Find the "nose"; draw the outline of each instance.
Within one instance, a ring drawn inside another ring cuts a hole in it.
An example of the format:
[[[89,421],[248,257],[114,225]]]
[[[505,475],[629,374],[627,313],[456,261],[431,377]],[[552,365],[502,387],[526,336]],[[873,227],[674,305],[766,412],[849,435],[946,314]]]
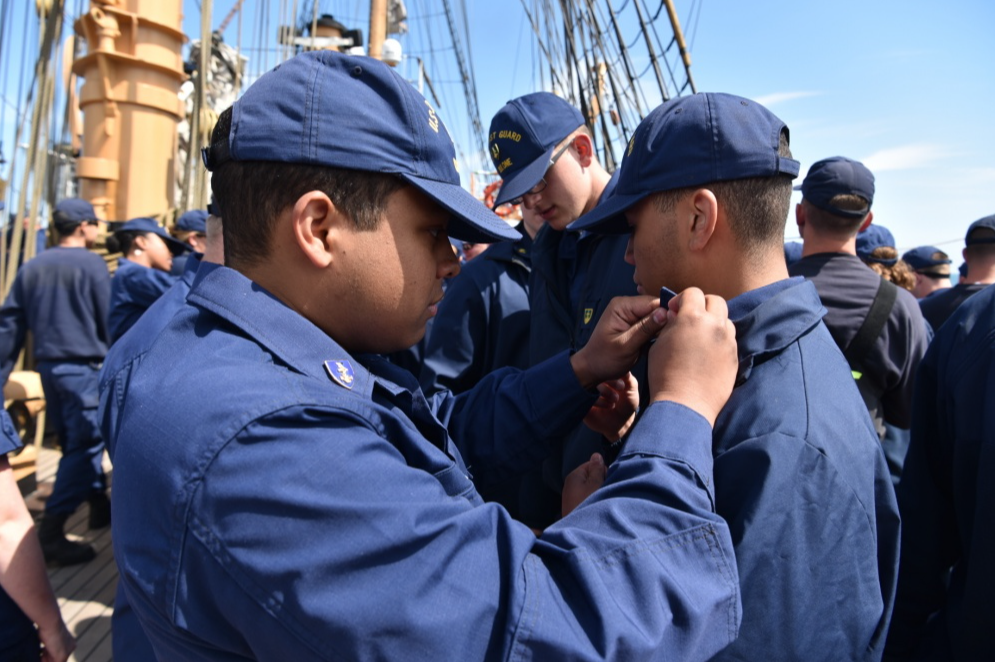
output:
[[[539,193],[527,193],[522,196],[522,203],[525,208],[530,211],[534,209],[541,198],[541,192]]]
[[[445,244],[441,259],[438,263],[437,276],[441,279],[452,278],[459,274],[461,270],[460,264],[457,256],[452,248],[448,238],[443,236],[444,245]]]
[[[625,262],[631,265],[635,265],[634,253],[633,242],[633,238],[631,234],[628,240],[624,257]]]

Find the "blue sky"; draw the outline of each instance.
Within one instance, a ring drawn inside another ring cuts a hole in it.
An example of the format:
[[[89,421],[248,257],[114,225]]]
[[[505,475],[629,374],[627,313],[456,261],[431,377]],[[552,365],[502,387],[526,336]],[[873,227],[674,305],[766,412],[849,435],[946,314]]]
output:
[[[995,39],[995,3],[984,0],[950,0],[940,3],[917,0],[837,0],[831,3],[794,0],[674,0],[691,47],[693,73],[699,90],[730,92],[760,101],[791,127],[793,152],[805,171],[816,160],[838,154],[862,160],[876,173],[875,221],[891,228],[901,249],[931,242],[957,256],[967,224],[995,211],[995,121],[991,118],[995,102]],[[507,99],[536,90],[534,48],[520,0],[466,0],[471,50],[483,126]],[[37,37],[22,31],[24,7],[16,7],[4,49],[6,115],[2,128],[5,156],[11,158],[14,125],[11,104],[15,103],[19,68],[32,66]],[[440,112],[459,144],[469,151],[469,131],[454,74],[435,62]],[[279,0],[245,0],[242,41],[245,49],[277,31]],[[364,26],[369,4],[364,0],[321,0],[319,9]],[[438,0],[406,0],[410,21],[440,21]],[[199,33],[200,1],[184,0],[184,30],[194,39]],[[438,45],[446,29],[438,25],[429,45],[412,35],[401,41],[410,53]],[[216,0],[212,24],[217,26],[236,0]],[[70,14],[87,5],[86,0],[66,0]],[[231,22],[225,40],[235,44],[238,20]],[[246,53],[254,58],[248,70],[263,67],[260,54]],[[31,62],[21,60],[22,46],[27,46]],[[268,8],[270,24],[259,25]],[[793,212],[786,235],[794,234]]]

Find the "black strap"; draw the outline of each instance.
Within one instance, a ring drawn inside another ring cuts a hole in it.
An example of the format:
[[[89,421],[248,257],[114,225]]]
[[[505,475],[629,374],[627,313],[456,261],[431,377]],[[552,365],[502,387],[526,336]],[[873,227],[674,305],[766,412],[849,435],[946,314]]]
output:
[[[849,364],[855,368],[861,365],[867,354],[881,334],[897,299],[898,287],[889,281],[882,279],[867,315],[857,333],[843,352]]]

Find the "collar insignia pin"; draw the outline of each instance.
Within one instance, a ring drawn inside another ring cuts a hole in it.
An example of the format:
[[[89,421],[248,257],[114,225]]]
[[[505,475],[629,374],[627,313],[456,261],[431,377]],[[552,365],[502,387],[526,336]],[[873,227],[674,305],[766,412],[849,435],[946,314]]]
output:
[[[354,387],[355,377],[354,372],[350,363],[345,360],[333,360],[324,362],[324,366],[331,379],[343,387],[350,390]]]

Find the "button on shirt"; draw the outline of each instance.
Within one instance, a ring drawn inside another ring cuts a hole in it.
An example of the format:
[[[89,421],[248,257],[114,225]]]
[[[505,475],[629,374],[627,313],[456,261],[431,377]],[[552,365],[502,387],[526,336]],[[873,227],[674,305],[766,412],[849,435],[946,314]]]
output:
[[[734,558],[725,523],[712,512],[710,428],[699,415],[675,403],[653,404],[643,418],[656,423],[633,435],[602,489],[539,538],[495,504],[483,504],[469,478],[541,458],[543,446],[573,425],[596,397],[579,388],[565,353],[529,371],[499,370],[459,399],[444,392],[426,400],[410,376],[377,356],[352,357],[318,329],[238,273],[223,267],[199,274],[185,308],[171,320],[132,374],[115,456],[114,545],[126,594],[162,659],[207,660],[272,660],[707,659],[735,637],[740,616]],[[452,440],[467,429],[461,453]]]
[[[886,650],[888,660],[988,660],[995,649],[995,553],[995,408],[995,286],[988,287],[965,302],[938,331],[917,375],[912,436],[903,478],[898,490],[902,516],[902,554],[896,608]]]
[[[740,361],[739,378],[731,399],[717,419],[714,431],[717,510],[731,526],[741,581],[744,615],[739,639],[715,659],[721,660],[879,660],[893,603],[898,559],[899,522],[893,489],[876,434],[846,362],[821,320],[825,313],[813,284],[793,277],[730,299],[728,312],[736,327]]]

